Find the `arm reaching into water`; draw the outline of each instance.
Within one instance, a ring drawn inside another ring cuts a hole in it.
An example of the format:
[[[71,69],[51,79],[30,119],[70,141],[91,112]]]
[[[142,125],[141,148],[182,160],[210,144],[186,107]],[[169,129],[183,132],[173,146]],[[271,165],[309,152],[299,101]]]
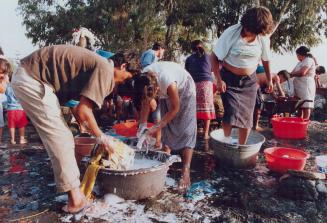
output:
[[[77,107],[77,113],[79,117],[83,124],[85,123],[89,129],[90,129],[93,135],[97,137],[97,139],[98,143],[103,145],[108,152],[111,153],[113,152],[113,148],[110,145],[110,140],[100,129],[97,123],[93,114],[93,111],[94,103],[89,99],[87,97],[81,96],[79,105]]]

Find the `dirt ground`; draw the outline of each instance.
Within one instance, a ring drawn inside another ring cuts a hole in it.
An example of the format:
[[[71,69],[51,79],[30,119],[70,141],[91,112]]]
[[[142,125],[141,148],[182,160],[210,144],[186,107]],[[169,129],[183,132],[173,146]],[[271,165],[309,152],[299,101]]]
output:
[[[317,155],[327,151],[327,124],[312,121],[309,127],[307,138],[302,140],[283,140],[274,138],[271,129],[267,129],[262,132],[266,139],[259,156],[257,168],[248,170],[233,170],[221,167],[214,158],[212,149],[207,141],[199,139],[192,163],[191,170],[192,182],[207,181],[217,192],[198,201],[187,200],[180,194],[175,191],[176,183],[180,174],[180,165],[171,166],[168,176],[166,189],[157,197],[139,201],[124,201],[101,208],[103,206],[96,206],[102,213],[84,216],[65,215],[60,210],[68,198],[64,195],[56,193],[50,161],[33,127],[29,126],[27,131],[30,143],[25,146],[19,146],[3,145],[0,151],[0,222],[140,222],[258,222],[327,222],[327,195],[322,193],[311,199],[291,199],[281,195],[278,190],[280,176],[270,171],[266,168],[262,150],[268,147],[279,146],[288,146],[300,148],[311,154],[305,169],[310,170],[315,170],[314,157]],[[97,204],[101,204],[102,197],[98,197]],[[8,135],[5,131],[4,140],[8,140]]]

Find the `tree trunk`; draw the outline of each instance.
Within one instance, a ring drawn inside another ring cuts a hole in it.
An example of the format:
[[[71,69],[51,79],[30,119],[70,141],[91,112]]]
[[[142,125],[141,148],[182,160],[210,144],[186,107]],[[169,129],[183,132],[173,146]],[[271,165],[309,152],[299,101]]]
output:
[[[283,17],[286,13],[289,7],[292,0],[288,0],[286,1],[285,2],[283,6],[282,5],[281,11],[276,22],[273,32],[271,34],[272,36],[273,34],[277,29],[283,19]]]
[[[172,50],[170,49],[171,47],[171,43],[173,35],[173,32],[175,24],[172,23],[172,24],[167,25],[167,30],[165,36],[165,45],[167,49],[166,52],[165,59],[168,60],[174,60]],[[175,0],[168,0],[167,3],[167,17],[168,19],[173,12]]]

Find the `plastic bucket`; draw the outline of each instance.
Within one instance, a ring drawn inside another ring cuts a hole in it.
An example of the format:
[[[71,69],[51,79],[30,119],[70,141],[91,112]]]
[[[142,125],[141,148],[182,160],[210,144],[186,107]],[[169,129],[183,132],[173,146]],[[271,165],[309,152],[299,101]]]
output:
[[[74,138],[75,144],[75,157],[78,164],[79,165],[83,157],[88,156],[89,156],[96,143],[96,139],[95,138],[87,137],[76,137]]]
[[[307,130],[309,122],[309,120],[296,117],[275,117],[271,119],[273,128],[273,130],[275,137],[279,138],[296,139],[301,139],[306,137],[307,135]]]
[[[267,163],[267,167],[271,170],[282,174],[287,172],[289,169],[294,170],[303,170],[305,166],[306,162],[310,155],[302,150],[291,148],[276,147],[272,147],[264,150],[265,158]]]
[[[113,126],[112,128],[115,130],[116,134],[127,137],[136,137],[137,132],[137,128],[138,122],[137,124],[136,120],[128,120],[124,123],[120,123]],[[151,123],[147,123],[147,127],[149,128],[150,127],[154,125]]]

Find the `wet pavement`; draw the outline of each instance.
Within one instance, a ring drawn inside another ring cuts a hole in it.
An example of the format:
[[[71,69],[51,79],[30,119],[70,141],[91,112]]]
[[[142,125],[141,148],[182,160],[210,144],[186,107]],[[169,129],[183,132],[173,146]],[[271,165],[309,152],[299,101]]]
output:
[[[97,201],[98,212],[92,215],[80,216],[65,215],[60,210],[67,200],[65,195],[56,193],[50,161],[38,137],[33,128],[29,126],[28,133],[30,144],[23,146],[1,146],[0,151],[0,222],[134,222],[327,222],[327,198],[326,194],[312,201],[286,199],[278,194],[279,175],[271,172],[266,168],[262,151],[260,154],[257,167],[250,170],[233,170],[224,168],[217,163],[208,142],[200,139],[198,141],[191,167],[192,182],[197,182],[205,180],[215,189],[215,193],[197,201],[186,201],[183,195],[177,193],[175,189],[180,173],[180,164],[174,165],[169,171],[166,189],[159,196],[141,201],[126,201],[110,204],[110,198],[103,200],[101,196]],[[306,170],[315,170],[314,156],[327,151],[327,124],[311,122],[308,137],[303,140],[282,140],[274,138],[270,128],[261,133],[267,138],[262,149],[275,146],[287,146],[301,148],[311,154],[306,166]],[[3,139],[9,139],[6,131]]]

